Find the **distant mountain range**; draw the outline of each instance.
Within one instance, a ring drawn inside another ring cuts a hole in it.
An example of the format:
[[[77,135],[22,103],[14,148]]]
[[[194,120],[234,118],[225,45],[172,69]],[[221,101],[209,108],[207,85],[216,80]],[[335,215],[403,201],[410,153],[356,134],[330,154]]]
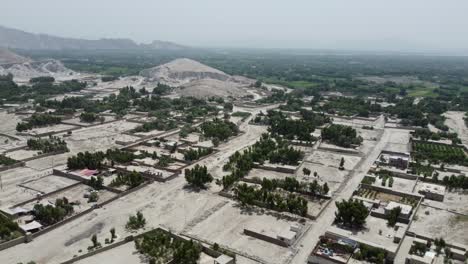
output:
[[[159,50],[177,50],[188,49],[188,47],[170,42],[156,40],[149,44],[139,44],[130,39],[104,39],[92,40],[72,38],[67,38],[43,34],[36,34],[10,28],[0,26],[0,47],[13,49],[36,50],[113,50],[136,49]]]

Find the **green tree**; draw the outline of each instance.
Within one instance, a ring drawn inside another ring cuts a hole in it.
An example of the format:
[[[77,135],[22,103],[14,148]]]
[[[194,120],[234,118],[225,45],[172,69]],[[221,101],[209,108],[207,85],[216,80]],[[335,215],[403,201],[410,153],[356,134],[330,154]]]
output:
[[[146,225],[146,220],[143,215],[139,210],[135,216],[132,215],[130,216],[128,222],[127,220],[126,228],[130,230],[136,230],[142,228]]]
[[[360,228],[365,224],[365,220],[369,212],[367,208],[362,201],[356,200],[350,198],[348,201],[344,200],[335,202],[337,208],[337,212],[335,212],[335,222],[351,227]]]
[[[388,216],[388,223],[387,221],[388,226],[393,227],[397,222],[398,218],[400,215],[402,208],[398,206],[398,207],[391,209]]]
[[[343,156],[340,161],[339,168],[340,170],[344,170],[344,167],[345,161]]]
[[[329,191],[329,188],[327,183],[324,183],[323,187],[322,188],[324,196],[325,195],[327,195]]]
[[[194,168],[190,169],[185,169],[185,178],[188,184],[195,187],[200,188],[205,188],[205,185],[213,181],[213,177],[208,173],[207,168],[206,166],[201,166],[197,164]]]

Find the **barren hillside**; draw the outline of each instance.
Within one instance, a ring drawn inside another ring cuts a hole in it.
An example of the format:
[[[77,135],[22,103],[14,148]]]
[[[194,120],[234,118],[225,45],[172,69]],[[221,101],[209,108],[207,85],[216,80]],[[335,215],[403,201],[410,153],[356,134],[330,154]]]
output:
[[[231,96],[236,98],[244,96],[248,94],[246,88],[251,85],[254,81],[244,77],[236,76],[231,76],[221,71],[190,59],[184,58],[180,58],[165,64],[161,65],[141,71],[140,75],[146,78],[148,82],[159,82],[178,88],[173,92],[178,96],[211,97],[209,96],[223,97],[227,97]]]
[[[0,64],[9,64],[22,63],[30,61],[29,59],[21,56],[8,50],[9,49],[0,48]]]
[[[4,65],[0,66],[0,75],[5,75],[9,73],[13,74],[14,78],[18,80],[29,80],[30,78],[42,76],[63,77],[71,76],[75,74],[75,72],[65,67],[60,61],[54,60],[48,60],[44,61],[27,62],[9,65]]]
[[[151,80],[167,84],[173,86],[180,86],[196,80],[207,79],[212,79],[224,81],[228,80],[231,77],[223,72],[193,60],[185,58],[177,59],[165,64],[144,70],[139,74]]]

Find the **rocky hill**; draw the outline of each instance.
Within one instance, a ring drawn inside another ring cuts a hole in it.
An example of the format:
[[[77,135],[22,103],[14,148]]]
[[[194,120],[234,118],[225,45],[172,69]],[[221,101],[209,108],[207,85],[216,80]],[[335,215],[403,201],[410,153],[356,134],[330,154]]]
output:
[[[179,96],[191,96],[203,98],[212,96],[219,97],[241,97],[247,94],[246,90],[254,81],[247,78],[242,78],[235,76],[231,76],[221,71],[198,62],[191,59],[181,58],[172,61],[168,63],[144,70],[140,72],[141,76],[145,77],[147,82],[153,83],[160,82],[176,88],[174,92]]]
[[[0,49],[0,64],[11,64],[22,63],[30,61],[30,59],[26,58],[14,53],[7,49],[1,48]]]
[[[177,59],[165,64],[141,71],[140,75],[149,79],[150,80],[167,84],[171,86],[180,86],[196,80],[209,79],[224,81],[228,80],[230,76],[223,72],[198,62],[187,58],[180,58],[182,59]]]
[[[57,78],[69,78],[75,75],[75,72],[65,67],[60,61],[54,60],[47,60],[43,61],[32,61],[21,63],[16,64],[0,65],[0,75],[13,74],[14,78],[18,80],[28,81],[30,78],[42,76],[51,76]]]
[[[181,49],[186,47],[174,43],[156,40],[149,44],[138,44],[130,39],[106,39],[92,40],[60,37],[43,34],[35,34],[15,29],[0,26],[0,47],[4,47],[16,49],[35,50],[114,50],[137,49]]]

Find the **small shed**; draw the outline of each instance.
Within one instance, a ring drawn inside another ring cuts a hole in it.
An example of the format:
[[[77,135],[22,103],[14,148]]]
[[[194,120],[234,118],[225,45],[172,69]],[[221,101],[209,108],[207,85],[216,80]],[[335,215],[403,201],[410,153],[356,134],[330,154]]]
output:
[[[32,221],[32,222],[22,225],[18,226],[25,232],[29,232],[33,233],[38,231],[43,227],[40,223],[36,221]]]

